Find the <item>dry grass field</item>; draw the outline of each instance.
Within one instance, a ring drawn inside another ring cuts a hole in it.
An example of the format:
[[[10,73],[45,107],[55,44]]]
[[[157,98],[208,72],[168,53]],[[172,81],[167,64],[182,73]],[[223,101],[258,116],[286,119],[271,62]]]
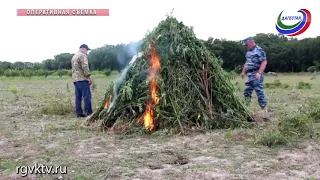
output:
[[[294,75],[280,75],[276,77],[266,77],[266,92],[269,104],[269,112],[259,116],[261,120],[256,127],[222,130],[203,133],[193,133],[185,136],[168,134],[165,130],[157,132],[151,135],[142,134],[120,135],[113,135],[95,130],[85,129],[80,126],[84,119],[75,118],[73,112],[74,89],[70,78],[26,79],[0,79],[0,179],[6,180],[15,179],[73,179],[77,180],[102,179],[156,179],[160,180],[171,179],[272,179],[320,179],[320,142],[315,132],[318,128],[319,119],[314,120],[313,127],[314,131],[310,131],[310,127],[304,129],[288,123],[282,127],[294,129],[289,131],[299,135],[288,135],[278,130],[280,120],[287,112],[287,116],[291,115],[303,105],[307,104],[308,98],[320,99],[320,83],[319,79],[310,80],[310,76]],[[51,166],[67,166],[67,174],[53,174],[47,175],[29,174],[25,177],[16,173],[18,166],[32,166],[36,163]],[[115,77],[96,77],[93,89],[93,108],[98,107],[100,102],[103,98],[106,87]],[[259,110],[255,93],[250,108],[254,112]],[[244,80],[237,78],[239,90],[239,96],[243,92]],[[311,124],[302,117],[295,122],[302,126]],[[300,81],[308,84],[297,85]],[[320,114],[320,109],[313,112]]]

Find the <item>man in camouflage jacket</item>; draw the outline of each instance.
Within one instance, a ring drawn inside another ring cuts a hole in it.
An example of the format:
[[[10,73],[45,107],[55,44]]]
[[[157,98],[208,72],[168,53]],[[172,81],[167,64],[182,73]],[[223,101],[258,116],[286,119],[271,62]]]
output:
[[[90,86],[92,82],[92,81],[89,69],[87,53],[91,49],[85,44],[84,44],[80,46],[79,50],[73,57],[71,61],[72,67],[72,77],[75,88],[75,99],[76,111],[77,117],[84,117],[88,116],[92,114],[91,93]],[[84,103],[84,113],[81,106],[82,99],[83,97]]]
[[[254,40],[250,37],[248,38],[247,38],[243,41],[243,45],[247,47],[246,58],[246,62],[244,65],[243,72],[242,70],[241,76],[243,79],[246,74],[248,78],[245,84],[246,88],[245,86],[244,94],[247,104],[249,104],[251,100],[253,89],[256,93],[258,98],[258,102],[262,110],[266,110],[267,101],[266,100],[265,94],[263,88],[264,72],[267,62],[266,55],[263,49],[255,44]]]

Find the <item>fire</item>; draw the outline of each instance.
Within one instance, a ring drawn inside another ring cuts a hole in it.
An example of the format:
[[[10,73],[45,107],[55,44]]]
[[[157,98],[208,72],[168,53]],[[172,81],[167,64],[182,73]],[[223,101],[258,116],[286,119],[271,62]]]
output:
[[[156,79],[154,78],[152,78],[150,82],[150,88],[151,96],[155,104],[158,104],[160,100],[158,96],[157,98],[157,86]]]
[[[104,109],[108,108],[110,104],[112,98],[112,94],[111,96],[110,94],[106,101],[104,107]]]
[[[153,114],[153,110],[151,109],[152,105],[150,102],[148,102],[146,107],[146,111],[145,111],[143,119],[144,121],[144,125],[146,129],[150,131],[154,129],[154,123]]]
[[[144,125],[147,130],[152,131],[155,127],[155,123],[153,115],[153,107],[158,104],[160,100],[158,96],[157,98],[157,86],[156,77],[158,74],[158,70],[159,70],[161,66],[160,63],[160,59],[159,55],[156,51],[154,46],[154,42],[151,42],[150,63],[149,75],[148,77],[150,82],[149,83],[149,87],[151,95],[153,102],[152,101],[148,101],[147,103],[145,112],[143,117],[143,121]]]

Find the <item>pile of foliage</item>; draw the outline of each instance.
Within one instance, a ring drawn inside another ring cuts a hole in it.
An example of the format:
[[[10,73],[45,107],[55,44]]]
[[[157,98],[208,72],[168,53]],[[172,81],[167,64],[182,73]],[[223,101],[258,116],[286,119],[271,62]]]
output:
[[[171,129],[182,132],[187,129],[192,128],[210,129],[219,128],[228,128],[246,124],[253,120],[248,109],[244,104],[241,98],[237,96],[233,85],[230,81],[230,75],[222,69],[216,56],[211,52],[207,48],[195,35],[192,28],[186,26],[173,17],[168,16],[165,20],[161,21],[157,27],[143,39],[143,43],[140,49],[143,55],[136,60],[129,69],[124,79],[118,88],[113,88],[112,85],[108,88],[105,98],[100,107],[86,122],[88,123],[97,120],[101,120],[103,127],[114,127],[118,125],[132,129],[144,129],[138,122],[146,124],[146,119],[150,118],[156,127],[148,130],[161,129]],[[150,79],[150,66],[154,66],[151,62],[155,57],[160,59],[160,68],[156,77],[156,91],[158,99],[151,101],[153,105],[151,109],[148,109],[153,89],[150,84],[153,79]]]

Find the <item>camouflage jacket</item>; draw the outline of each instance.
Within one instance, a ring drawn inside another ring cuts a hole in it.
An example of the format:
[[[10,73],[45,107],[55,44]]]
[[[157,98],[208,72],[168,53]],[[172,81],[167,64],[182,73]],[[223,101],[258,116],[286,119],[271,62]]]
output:
[[[71,61],[72,67],[72,78],[74,82],[78,81],[82,81],[89,80],[90,78],[90,74],[88,62],[88,58],[86,54],[85,54],[80,51],[78,51],[73,57]]]
[[[257,70],[259,69],[262,62],[266,60],[266,55],[262,48],[256,45],[252,50],[248,50],[246,54],[246,65],[247,69],[245,70]]]

